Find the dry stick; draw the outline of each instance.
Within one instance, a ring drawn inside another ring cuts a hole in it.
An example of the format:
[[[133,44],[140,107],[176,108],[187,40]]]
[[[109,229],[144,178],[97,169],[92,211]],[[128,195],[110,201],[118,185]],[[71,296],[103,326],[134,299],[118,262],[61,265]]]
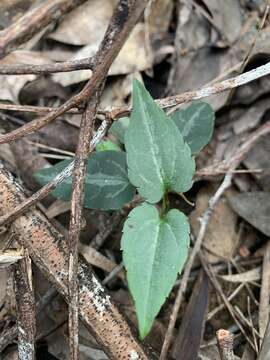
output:
[[[5,56],[9,52],[13,50],[23,43],[32,38],[34,35],[53,21],[57,21],[65,14],[84,2],[85,0],[45,0],[38,5],[32,8],[28,11],[14,23],[5,29],[0,32],[0,58]]]
[[[188,281],[194,261],[200,249],[207,230],[208,223],[214,208],[224,192],[231,184],[233,173],[228,173],[214,195],[209,199],[208,207],[202,215],[200,229],[194,246],[191,252],[188,260],[186,264],[180,285],[174,305],[169,324],[165,337],[161,353],[160,360],[165,360],[167,356],[168,351],[172,338],[173,330],[175,326],[177,316],[182,302],[183,296],[186,290]],[[236,168],[257,140],[262,136],[270,132],[270,121],[269,121],[253,132],[241,146],[239,152],[232,158],[227,165],[231,171]]]
[[[67,72],[77,71],[78,70],[93,69],[93,60],[90,58],[85,58],[83,59],[58,62],[40,65],[25,64],[7,65],[0,65],[0,75],[22,75],[29,74],[44,75],[52,73]]]
[[[29,256],[26,251],[25,257],[17,262],[14,266],[15,270],[14,272],[15,288],[15,295],[17,307],[17,318],[18,340],[18,360],[35,360],[35,339],[36,333],[35,310],[35,302],[33,286],[32,281],[32,277],[31,260]]]
[[[219,282],[218,282],[211,265],[207,263],[206,259],[202,253],[199,254],[199,255],[201,263],[211,282],[213,286],[222,300],[231,316],[242,333],[248,342],[255,351],[257,351],[256,350],[253,343],[249,338],[246,332],[236,316],[233,307],[228,300],[227,296],[225,295]]]
[[[79,271],[79,308],[80,316],[102,347],[110,359],[115,360],[138,359],[144,360],[153,359],[154,355],[148,355],[142,345],[135,338],[130,328],[106,291],[101,285],[86,263],[80,258]],[[29,250],[29,255],[42,272],[54,285],[57,290],[68,300],[68,245],[63,236],[56,230],[45,216],[39,210],[29,210],[27,213],[21,216],[14,221],[11,226],[17,241],[25,248]],[[25,199],[24,195],[21,188],[11,175],[4,170],[4,168],[0,168],[0,214],[7,213]]]
[[[124,44],[133,28],[144,10],[148,0],[119,0],[111,19],[99,49],[95,57],[95,70],[91,78],[86,86],[88,98],[93,95],[82,118],[78,143],[76,151],[73,176],[69,238],[70,253],[69,262],[69,286],[70,304],[69,311],[70,349],[70,359],[74,360],[78,360],[78,296],[77,292],[78,286],[77,280],[78,260],[78,247],[82,218],[82,212],[84,197],[84,188],[87,163],[87,159],[89,152],[89,145],[92,135],[93,123],[96,113],[104,82],[110,67]]]
[[[268,240],[264,254],[263,260],[262,271],[262,277],[260,294],[259,317],[259,330],[260,336],[263,340],[267,326],[269,318],[269,310],[270,288],[270,240]]]
[[[81,129],[79,137],[75,159],[73,174],[71,209],[69,232],[69,324],[69,359],[76,360],[79,358],[79,352],[78,348],[79,344],[78,333],[78,282],[77,278],[78,266],[78,248],[82,218],[82,211],[84,199],[84,183],[87,165],[87,159],[90,147],[89,139],[91,138],[93,131],[93,123],[101,92],[97,91],[91,99],[83,115],[80,127]]]
[[[270,61],[269,63],[235,77],[210,86],[207,86],[195,91],[192,91],[158,100],[157,103],[163,108],[168,108],[187,102],[204,98],[245,84],[267,75],[270,73]],[[4,135],[0,136],[0,144],[13,141],[38,130],[45,126],[72,108],[76,107],[92,95],[91,88],[87,84],[83,90],[58,108],[45,116],[36,119],[9,133]],[[107,116],[114,119],[124,116],[130,113],[131,109],[132,108],[126,107],[114,109],[106,113]],[[95,78],[103,74],[98,73],[95,68],[93,75]]]
[[[0,224],[9,223],[14,220],[17,216],[21,214],[36,203],[44,198],[53,190],[67,178],[71,176],[73,171],[74,165],[74,161],[72,161],[66,168],[55,177],[52,181],[48,183],[30,197],[26,199],[15,207],[11,209],[10,213],[0,216]],[[93,151],[96,146],[105,135],[109,126],[109,121],[104,120],[99,128],[93,137],[90,143],[90,147],[89,154]]]
[[[226,330],[222,329],[221,329],[217,331],[216,334],[220,356],[221,360],[234,360],[235,358],[233,351],[233,334]]]
[[[26,105],[12,104],[8,104],[0,103],[0,110],[13,111],[35,113],[40,113],[42,114],[52,112],[57,110],[57,108],[55,107],[48,107],[36,106]],[[80,114],[84,111],[75,108],[67,111],[66,113],[76,114]]]
[[[200,89],[193,91],[189,91],[182,94],[168,97],[161,99],[156,100],[158,105],[165,109],[184,103],[189,102],[193,100],[197,100],[208,97],[212,95],[220,93],[227,90],[241,86],[264,76],[270,74],[270,61],[268,63],[257,68],[237,76],[212,85],[203,87]],[[106,114],[114,119],[124,116],[130,113],[131,109],[128,107],[122,108],[116,108]]]

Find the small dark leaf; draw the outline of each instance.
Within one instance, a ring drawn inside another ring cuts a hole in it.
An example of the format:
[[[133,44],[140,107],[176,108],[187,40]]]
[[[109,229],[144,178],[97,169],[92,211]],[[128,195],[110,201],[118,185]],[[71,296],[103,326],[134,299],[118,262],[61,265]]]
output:
[[[130,183],[127,176],[126,154],[121,151],[104,151],[93,153],[88,161],[88,165],[85,188],[85,200],[84,204],[86,208],[108,210],[119,209],[126,203],[132,200],[135,193],[135,189]],[[52,167],[38,171],[34,175],[37,181],[42,185],[44,185],[50,181],[69,164],[73,160],[65,160]],[[71,197],[72,182],[72,178],[69,177],[55,189],[52,193],[55,197],[64,200],[69,201]]]
[[[213,131],[215,115],[213,110],[211,106],[207,103],[203,102],[194,102],[189,106],[185,109],[180,109],[174,112],[171,116],[172,119],[177,126],[185,140],[187,142],[191,149],[192,154],[196,154],[210,141]]]

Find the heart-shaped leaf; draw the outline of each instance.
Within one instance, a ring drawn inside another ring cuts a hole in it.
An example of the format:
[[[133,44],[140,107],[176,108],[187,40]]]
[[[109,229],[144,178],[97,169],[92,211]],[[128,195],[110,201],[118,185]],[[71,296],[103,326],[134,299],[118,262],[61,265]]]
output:
[[[126,203],[132,200],[135,193],[135,189],[130,183],[127,176],[126,154],[124,152],[116,151],[101,151],[92,154],[88,161],[85,189],[85,196],[84,205],[86,208],[107,210],[120,209]],[[42,185],[44,185],[50,181],[64,169],[73,160],[64,160],[54,166],[40,170],[35,173],[35,179]],[[52,193],[56,197],[67,201],[71,199],[72,182],[72,177],[69,177],[62,183],[58,185]]]
[[[127,277],[130,290],[134,300],[139,324],[140,338],[144,338],[149,332],[154,320],[166,298],[174,285],[177,275],[182,269],[187,257],[189,242],[189,226],[188,221],[185,215],[176,209],[171,210],[161,218],[155,206],[145,203],[131,211],[124,225],[123,236],[121,242],[124,263],[127,270]]]
[[[213,110],[211,106],[207,103],[203,102],[195,102],[186,108],[177,110],[171,115],[171,118],[177,126],[185,140],[187,142],[191,149],[192,154],[197,154],[210,140],[213,132],[215,115]]]
[[[192,178],[195,171],[195,163],[189,147],[184,141],[182,136],[174,122],[169,119],[164,112],[154,101],[143,85],[136,80],[133,81],[133,109],[131,113],[131,120],[125,135],[125,145],[127,153],[128,173],[129,178],[132,184],[136,186],[141,196],[151,203],[156,203],[161,199],[166,191],[183,192],[189,190],[192,185]]]

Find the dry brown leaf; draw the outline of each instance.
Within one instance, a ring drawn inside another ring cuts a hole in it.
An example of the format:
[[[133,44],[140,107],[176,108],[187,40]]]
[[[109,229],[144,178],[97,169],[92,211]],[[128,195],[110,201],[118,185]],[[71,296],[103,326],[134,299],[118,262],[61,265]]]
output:
[[[145,70],[151,67],[151,58],[148,54],[145,38],[145,24],[139,23],[134,28],[128,40],[113,63],[109,71],[109,75],[123,75]],[[66,86],[88,80],[91,76],[92,72],[90,69],[66,73],[53,74],[53,80],[60,83],[61,85]],[[81,48],[71,60],[78,60],[84,58],[93,56],[98,49],[99,43],[96,42]]]
[[[237,217],[228,205],[226,199],[222,198],[220,202],[216,206],[210,219],[206,233],[205,239],[203,244],[207,251],[207,256],[210,262],[215,262],[221,259],[225,259],[229,260],[233,254],[235,248],[236,232],[235,232]],[[190,222],[192,230],[195,236],[197,236],[200,226],[200,217],[208,206],[208,202],[215,190],[211,187],[203,188],[198,194],[196,202],[196,209],[190,214]]]
[[[49,35],[49,37],[60,42],[75,45],[99,44],[102,39],[107,27],[117,1],[118,0],[102,0],[102,5],[100,0],[88,0],[88,1],[67,14],[56,30]]]
[[[270,194],[267,192],[262,192],[258,191],[258,192],[241,193],[235,196],[229,197],[229,202],[234,211],[248,222],[267,236],[270,236],[270,221],[269,223],[270,215]]]
[[[0,89],[0,100],[8,100],[12,102],[18,102],[18,97],[21,90],[27,82],[32,81],[37,77],[34,75],[0,75],[1,88]],[[26,64],[39,65],[46,64],[50,62],[47,57],[38,52],[28,51],[15,51],[4,58],[0,60],[0,65],[11,65]]]

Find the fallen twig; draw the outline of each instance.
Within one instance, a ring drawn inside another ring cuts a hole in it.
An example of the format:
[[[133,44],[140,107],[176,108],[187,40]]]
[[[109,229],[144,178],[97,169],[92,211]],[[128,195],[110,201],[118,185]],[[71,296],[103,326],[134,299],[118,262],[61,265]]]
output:
[[[80,259],[79,264],[79,307],[80,315],[86,324],[92,331],[96,338],[102,346],[105,352],[111,359],[120,360],[130,358],[145,359],[153,358],[154,355],[147,355],[146,351],[133,335],[129,327],[109,296],[84,261]],[[28,250],[31,257],[36,264],[64,297],[68,300],[68,250],[67,243],[62,235],[55,229],[41,212],[36,210],[30,210],[25,214],[16,219],[11,225],[17,240]],[[0,200],[1,206],[0,210],[1,214],[8,212],[25,199],[22,190],[10,174],[8,174],[2,166],[0,169]]]
[[[189,91],[179,95],[176,95],[156,100],[157,104],[164,109],[176,106],[180,104],[189,102],[193,100],[197,100],[205,98],[222,92],[228,90],[238,87],[270,74],[270,61],[268,63],[259,67],[249,71],[237,76],[212,85],[203,87],[200,89],[193,91]],[[119,118],[129,114],[132,108],[126,107],[114,109],[107,114],[113,119]]]
[[[192,91],[162,99],[156,100],[159,105],[163,108],[169,108],[187,102],[204,98],[245,84],[267,75],[270,73],[270,61],[269,63],[235,77],[210,86],[207,86],[195,91]],[[12,141],[34,132],[40,129],[48,124],[71,109],[76,107],[92,95],[92,90],[86,85],[84,89],[57,109],[42,117],[38,118],[7,134],[0,136],[0,144]],[[105,113],[108,118],[115,119],[122,117],[129,114],[132,109],[129,107],[123,107],[114,109]],[[97,75],[101,76],[101,73],[95,68],[94,74],[97,71]],[[92,61],[95,65],[95,60]],[[103,67],[101,71],[104,71]]]
[[[90,147],[90,138],[93,132],[93,123],[100,95],[100,91],[97,91],[90,101],[82,118],[81,127],[74,164],[71,206],[71,210],[69,232],[69,355],[70,359],[75,360],[79,359],[79,352],[78,348],[79,344],[78,339],[78,283],[77,277],[78,269],[78,248],[82,218],[82,213],[84,198],[84,181],[86,172],[88,155]]]
[[[90,69],[92,70],[93,66],[92,59],[90,58],[84,58],[84,59],[59,62],[52,63],[40,65],[25,64],[7,65],[0,65],[0,75],[22,75],[29,74],[44,75],[52,73],[66,72],[70,72],[79,70]]]
[[[233,336],[230,332],[226,330],[221,329],[216,332],[216,336],[217,338],[219,351],[221,360],[233,360],[235,359],[233,351]]]
[[[36,106],[26,105],[12,104],[8,104],[0,103],[0,110],[13,111],[35,113],[40,113],[42,114],[52,112],[57,110],[57,108],[53,107],[48,107]],[[75,108],[73,109],[71,109],[66,112],[67,114],[71,113],[72,114],[79,114],[83,112],[84,111]]]
[[[32,276],[31,261],[26,251],[24,258],[20,260],[14,265],[15,295],[17,307],[17,319],[18,341],[18,360],[35,360],[35,337],[36,333],[35,310],[35,304],[34,291],[32,281]]]

